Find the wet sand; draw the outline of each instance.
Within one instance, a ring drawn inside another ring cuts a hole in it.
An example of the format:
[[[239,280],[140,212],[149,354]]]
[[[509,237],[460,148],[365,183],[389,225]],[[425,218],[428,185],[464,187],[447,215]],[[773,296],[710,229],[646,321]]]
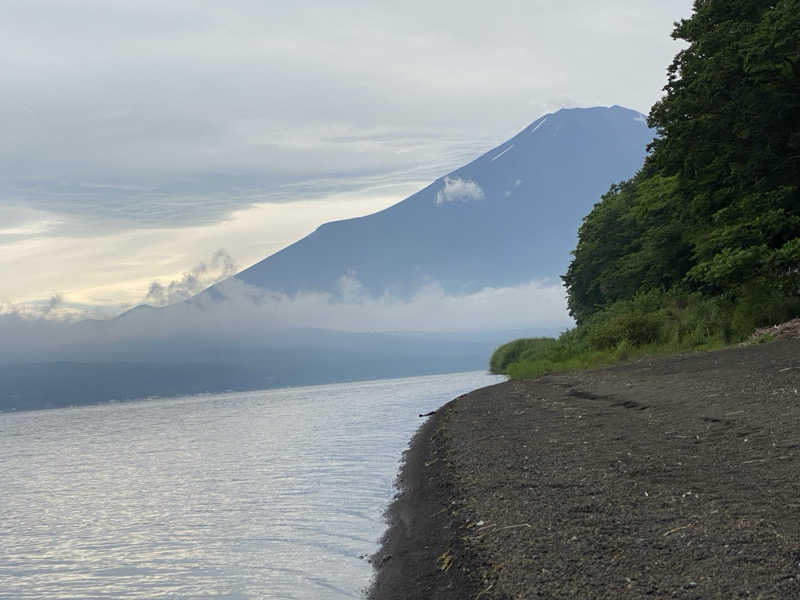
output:
[[[421,427],[411,444],[399,480],[401,491],[388,513],[389,526],[382,549],[373,559],[378,574],[369,596],[375,600],[401,599],[670,598],[800,598],[800,341],[795,340],[721,351],[643,360],[613,368],[503,383],[462,396],[444,406]]]

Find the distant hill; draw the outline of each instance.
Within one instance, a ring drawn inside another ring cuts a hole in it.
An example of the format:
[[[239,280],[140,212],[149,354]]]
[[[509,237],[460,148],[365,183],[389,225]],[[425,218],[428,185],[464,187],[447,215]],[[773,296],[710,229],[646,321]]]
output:
[[[539,118],[514,137],[392,207],[371,215],[324,224],[310,235],[239,273],[236,278],[250,285],[278,292],[337,291],[342,276],[352,276],[374,295],[389,292],[405,296],[426,283],[437,282],[449,293],[469,293],[486,286],[507,286],[542,278],[556,278],[565,272],[581,220],[612,184],[632,176],[641,166],[654,132],[647,127],[644,114],[618,106],[609,108],[565,109]]]

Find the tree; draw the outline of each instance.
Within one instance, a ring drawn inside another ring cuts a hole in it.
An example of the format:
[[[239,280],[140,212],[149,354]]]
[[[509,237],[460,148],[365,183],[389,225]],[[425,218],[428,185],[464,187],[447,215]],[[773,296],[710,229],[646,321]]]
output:
[[[690,267],[690,247],[685,237],[686,228],[672,208],[679,203],[677,178],[657,175],[649,177],[639,175],[632,180],[613,186],[585,219],[579,231],[579,242],[573,254],[574,259],[563,279],[569,292],[568,305],[571,314],[579,323],[598,310],[616,301],[631,298],[638,292],[669,289],[681,280]]]
[[[722,293],[757,277],[780,278],[787,273],[775,270],[776,251],[786,255],[785,245],[800,236],[800,12],[800,1],[784,0],[772,3],[761,0],[696,0],[693,16],[678,23],[672,36],[691,44],[677,55],[669,69],[665,97],[652,108],[648,122],[659,131],[647,164],[647,171],[678,176],[688,220],[694,225],[691,237],[695,263],[687,280],[708,292]]]
[[[672,37],[689,42],[670,65],[664,97],[652,107],[648,123],[658,131],[644,167],[636,177],[613,188],[583,221],[574,258],[564,279],[568,290],[570,312],[579,322],[614,301],[630,298],[642,291],[680,287],[735,299],[756,287],[778,288],[787,298],[800,299],[800,59],[800,0],[695,0],[693,16],[677,23]]]

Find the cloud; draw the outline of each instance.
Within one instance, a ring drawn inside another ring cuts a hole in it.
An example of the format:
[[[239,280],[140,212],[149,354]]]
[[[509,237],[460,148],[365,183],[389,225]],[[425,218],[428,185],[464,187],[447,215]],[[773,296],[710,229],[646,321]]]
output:
[[[233,278],[219,286],[227,301],[212,305],[207,302],[201,305],[205,310],[222,311],[234,322],[233,315],[249,315],[247,322],[269,327],[289,325],[358,332],[422,331],[426,332],[496,330],[534,327],[555,329],[568,327],[571,322],[566,312],[565,292],[560,284],[544,281],[533,281],[517,286],[501,288],[488,287],[472,294],[447,294],[439,284],[431,283],[421,288],[409,299],[398,298],[388,293],[378,297],[371,296],[351,274],[341,279],[341,287],[348,292],[342,296],[327,294],[300,294],[292,296],[272,293],[248,286]]]
[[[21,304],[0,300],[0,318],[13,317],[29,321],[56,322],[70,323],[95,316],[94,312],[74,306],[64,301],[62,294],[54,293],[49,298],[40,301]]]
[[[20,205],[3,206],[3,200],[0,200],[0,244],[11,243],[16,241],[43,236],[53,231],[58,224],[48,212],[36,211],[32,206]]]
[[[0,317],[0,361],[89,360],[181,360],[183,351],[194,353],[192,359],[218,359],[213,348],[223,342],[237,348],[256,348],[268,346],[302,347],[307,331],[320,329],[360,333],[398,333],[484,332],[518,330],[555,334],[571,326],[572,322],[567,313],[564,288],[556,282],[534,281],[512,287],[483,289],[470,295],[449,295],[436,283],[423,287],[410,299],[401,299],[388,294],[378,297],[370,296],[351,273],[341,279],[343,295],[318,293],[291,295],[269,292],[230,278],[217,285],[214,293],[202,293],[188,301],[161,308],[140,307],[111,320],[71,322],[55,319],[56,297],[51,308],[37,313],[8,312]],[[175,283],[174,291],[179,294],[195,284],[183,282],[198,274],[193,272]],[[198,356],[205,348],[211,348],[208,355]],[[209,264],[199,278],[213,269]],[[169,293],[169,286],[165,286],[164,299]],[[219,260],[224,266],[226,259],[223,254]]]
[[[646,111],[661,93],[665,69],[678,47],[668,36],[674,21],[690,14],[691,0],[647,1],[632,11],[629,0],[611,0],[601,5],[583,0],[556,4],[537,2],[462,6],[453,1],[388,3],[310,0],[295,4],[239,0],[230,6],[209,0],[176,0],[167,6],[148,0],[65,2],[29,0],[5,6],[0,49],[6,63],[0,93],[0,180],[27,190],[26,201],[57,214],[79,214],[88,218],[106,201],[91,186],[108,185],[108,214],[118,213],[134,222],[158,211],[159,201],[182,197],[194,203],[168,213],[172,223],[217,219],[253,200],[243,189],[266,195],[277,186],[305,179],[393,173],[448,158],[448,168],[458,167],[467,147],[489,148],[543,113],[568,105],[622,104]]]
[[[232,257],[222,248],[213,254],[209,263],[200,263],[187,272],[178,280],[171,281],[167,284],[163,284],[157,281],[151,283],[143,302],[150,305],[159,307],[177,303],[190,298],[216,283],[234,275],[239,270]]]
[[[481,187],[474,181],[467,179],[445,177],[443,187],[437,192],[435,204],[440,205],[455,202],[460,202],[464,203],[478,201],[484,199],[485,195]]]
[[[59,294],[54,294],[43,307],[43,316],[45,317],[56,312],[59,306],[63,304],[63,297]]]

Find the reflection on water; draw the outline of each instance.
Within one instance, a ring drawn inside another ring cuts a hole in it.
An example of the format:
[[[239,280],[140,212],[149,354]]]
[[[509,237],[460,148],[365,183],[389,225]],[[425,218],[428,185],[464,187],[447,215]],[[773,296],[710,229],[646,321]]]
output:
[[[371,575],[370,565],[359,556],[372,553],[384,528],[382,514],[393,493],[392,485],[402,452],[420,421],[416,414],[432,410],[459,394],[500,380],[483,373],[458,374],[175,399],[0,415],[0,598],[26,599],[101,598],[273,598],[296,599],[359,598]]]

